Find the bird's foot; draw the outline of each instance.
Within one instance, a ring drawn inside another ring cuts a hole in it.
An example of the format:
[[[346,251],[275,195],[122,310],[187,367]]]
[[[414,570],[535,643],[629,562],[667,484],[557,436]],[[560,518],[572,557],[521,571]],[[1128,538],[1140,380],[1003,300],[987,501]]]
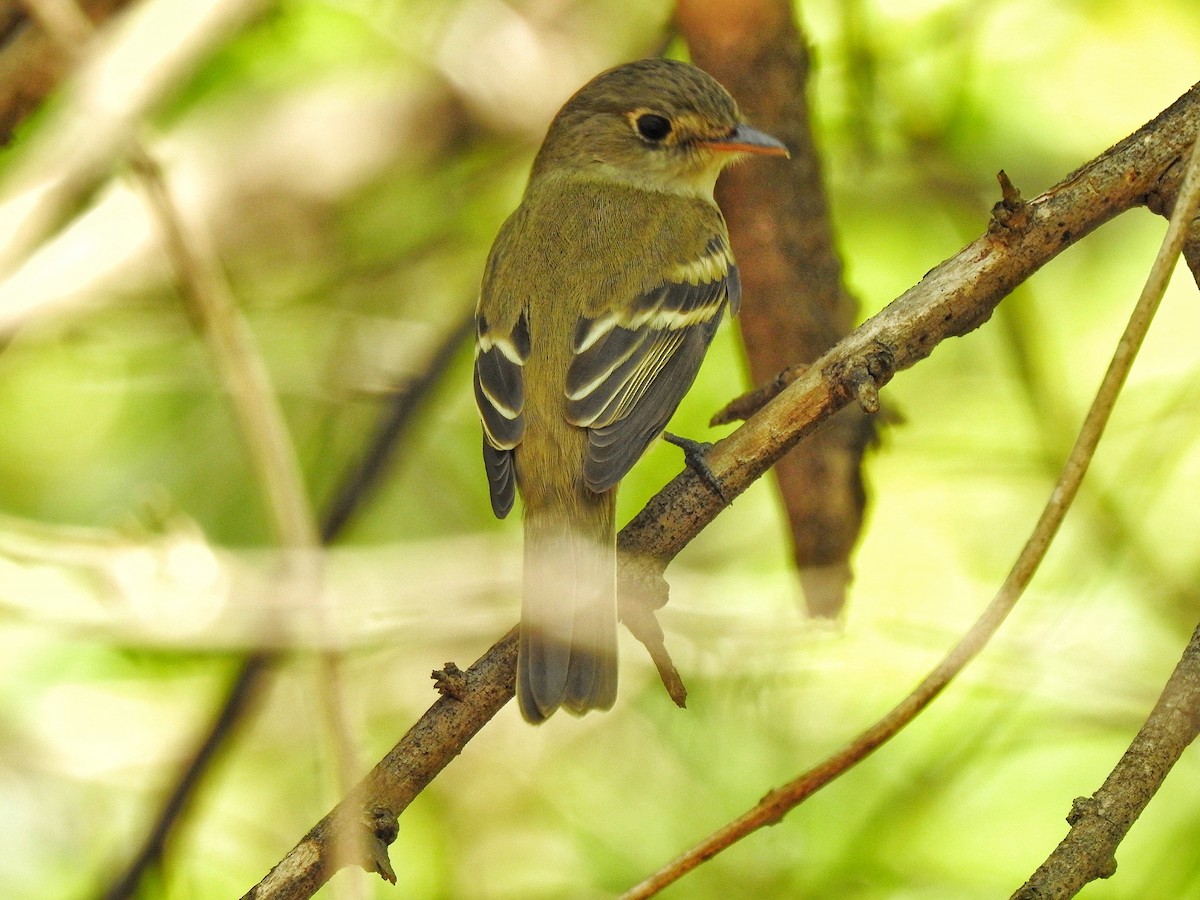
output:
[[[729,503],[730,499],[727,495],[721,483],[708,463],[705,454],[714,446],[708,442],[701,442],[664,431],[663,437],[666,441],[680,448],[683,452],[686,464],[709,486],[724,503]]]

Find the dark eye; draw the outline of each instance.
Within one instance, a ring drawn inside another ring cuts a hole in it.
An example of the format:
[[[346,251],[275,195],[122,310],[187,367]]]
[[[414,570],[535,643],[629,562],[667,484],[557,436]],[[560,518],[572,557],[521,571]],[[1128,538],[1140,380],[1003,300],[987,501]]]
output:
[[[648,140],[657,142],[662,140],[670,134],[672,127],[670,120],[660,115],[649,113],[637,117],[635,124],[637,130],[642,137]]]

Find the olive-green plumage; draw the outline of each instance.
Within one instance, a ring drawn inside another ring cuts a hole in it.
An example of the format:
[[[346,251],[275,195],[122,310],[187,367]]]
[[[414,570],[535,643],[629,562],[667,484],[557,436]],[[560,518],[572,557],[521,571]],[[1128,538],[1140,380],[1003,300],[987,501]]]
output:
[[[734,101],[708,74],[682,63],[655,58],[618,67],[596,77],[571,98],[554,119],[535,162],[522,203],[503,226],[489,256],[478,305],[475,392],[484,429],[484,456],[495,514],[505,516],[519,490],[525,509],[525,564],[517,690],[522,715],[540,723],[562,705],[574,713],[611,707],[616,693],[615,491],[618,482],[662,430],[691,383],[726,307],[736,311],[740,290],[723,219],[711,193],[722,167],[745,153],[787,154],[781,143],[740,123]]]

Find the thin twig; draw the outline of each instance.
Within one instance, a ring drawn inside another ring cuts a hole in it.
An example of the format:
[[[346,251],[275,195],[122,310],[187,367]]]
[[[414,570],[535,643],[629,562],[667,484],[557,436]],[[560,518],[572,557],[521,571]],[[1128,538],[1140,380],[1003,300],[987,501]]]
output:
[[[809,364],[795,363],[781,370],[769,381],[731,400],[710,418],[710,426],[717,426],[745,420],[762,408],[807,370]]]
[[[1062,842],[1022,888],[1013,895],[1015,900],[1074,897],[1089,881],[1110,876],[1115,870],[1115,849],[1163,781],[1175,761],[1200,729],[1200,632],[1199,628],[1151,715],[1116,768],[1091,800],[1077,800],[1069,820],[1073,826]],[[1131,362],[1161,300],[1200,204],[1200,140],[1195,141],[1164,239],[1117,355]]]
[[[133,170],[159,223],[178,286],[204,340],[247,447],[257,481],[264,487],[267,511],[282,547],[310,550],[319,544],[312,509],[305,491],[300,466],[270,377],[247,322],[240,314],[222,274],[214,251],[200,230],[187,228],[168,190],[161,170],[140,144],[129,154]]]
[[[1181,194],[1149,276],[1053,490],[1037,522],[997,594],[968,632],[901,702],[844,748],[782,787],[770,791],[762,801],[623,894],[621,900],[643,900],[654,895],[755,830],[780,821],[785,814],[879,748],[915,719],[986,645],[1019,600],[1049,548],[1080,487],[1126,379],[1164,293],[1200,197],[1200,175],[1195,160],[1200,159],[1200,149],[1194,149]]]
[[[207,348],[244,441],[256,479],[263,490],[265,504],[284,555],[277,589],[309,600],[300,604],[322,618],[329,617],[320,593],[322,563],[320,541],[297,456],[270,377],[247,322],[238,311],[215,254],[199,230],[188,229],[171,197],[160,169],[141,145],[135,142],[129,154],[133,170],[156,217],[183,296]],[[317,692],[333,743],[333,761],[340,795],[350,789],[357,766],[355,746],[344,703],[340,657],[336,652],[318,653]],[[253,657],[243,667],[237,684],[258,683],[257,675],[266,671]]]

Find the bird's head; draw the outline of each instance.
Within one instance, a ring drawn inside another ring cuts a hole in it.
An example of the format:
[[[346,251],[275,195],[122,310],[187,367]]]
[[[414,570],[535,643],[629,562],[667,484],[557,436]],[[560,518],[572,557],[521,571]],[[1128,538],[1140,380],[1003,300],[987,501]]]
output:
[[[780,141],[741,122],[734,98],[713,78],[695,66],[667,59],[647,59],[612,68],[589,81],[566,103],[553,120],[533,167],[533,179],[552,173],[617,181],[652,190],[711,197],[717,177],[725,166],[747,154],[787,156],[789,152]]]

